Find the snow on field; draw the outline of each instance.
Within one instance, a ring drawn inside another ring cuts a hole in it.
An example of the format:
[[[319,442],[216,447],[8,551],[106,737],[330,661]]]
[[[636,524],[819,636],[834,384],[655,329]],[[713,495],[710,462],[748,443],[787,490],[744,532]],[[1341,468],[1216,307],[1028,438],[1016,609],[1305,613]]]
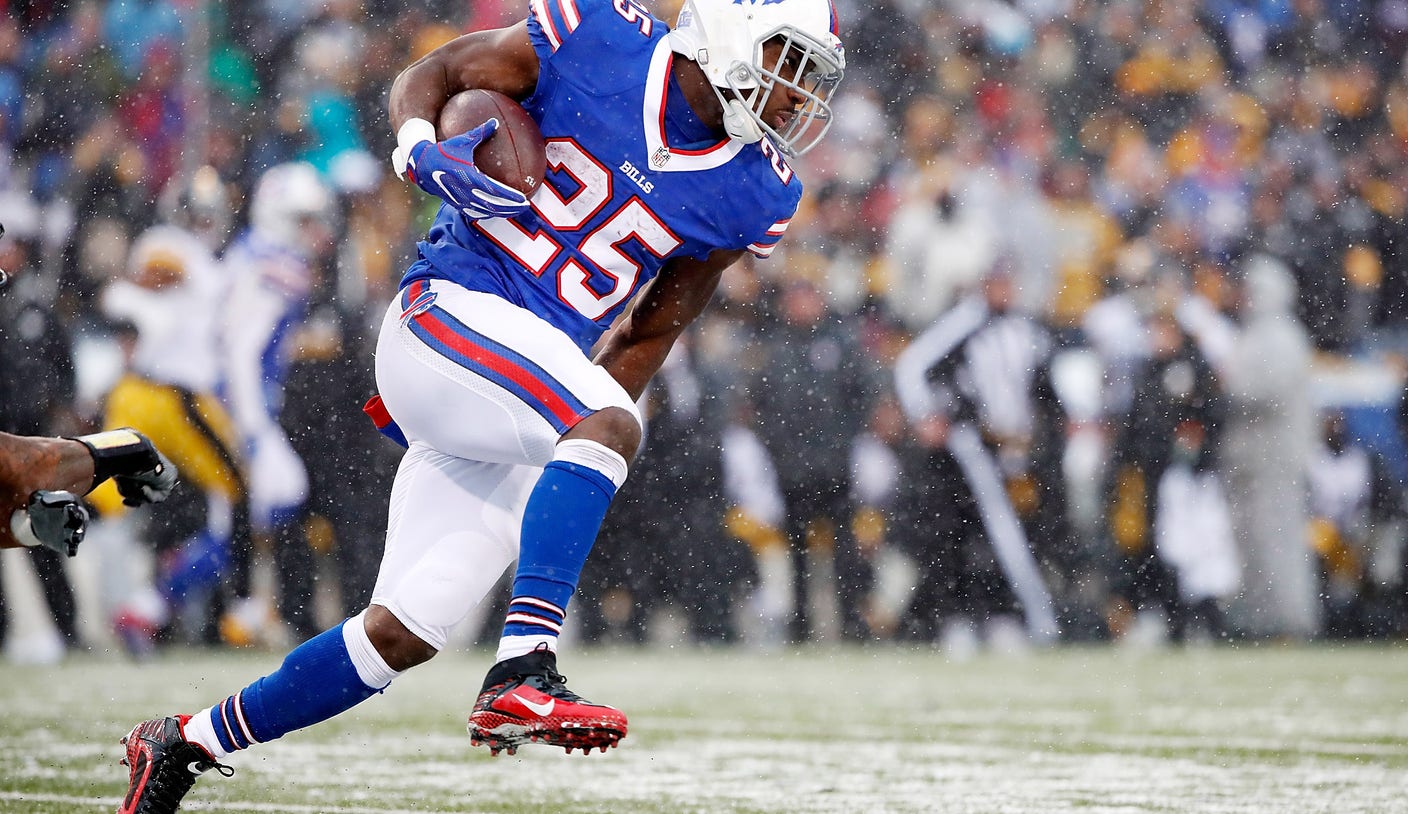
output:
[[[956,814],[1180,812],[1408,812],[1408,649],[1255,647],[1134,654],[1108,649],[1059,650],[1021,658],[983,657],[956,665],[935,652],[879,648],[818,648],[774,655],[722,650],[595,650],[563,655],[570,686],[591,698],[617,704],[631,714],[632,732],[618,751],[586,757],[535,747],[495,759],[469,746],[462,722],[489,656],[451,654],[398,680],[387,693],[340,718],[231,759],[236,777],[202,779],[183,810],[339,814],[418,812],[952,812]],[[52,668],[0,668],[0,812],[93,812],[113,809],[125,788],[117,739],[140,718],[197,708],[233,691],[278,662],[278,654],[226,654],[180,651],[144,667],[96,655]]]

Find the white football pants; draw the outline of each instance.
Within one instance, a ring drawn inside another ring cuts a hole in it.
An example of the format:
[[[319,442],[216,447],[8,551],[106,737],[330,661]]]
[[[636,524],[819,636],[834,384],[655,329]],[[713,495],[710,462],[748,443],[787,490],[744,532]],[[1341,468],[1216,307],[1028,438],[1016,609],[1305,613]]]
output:
[[[450,632],[486,595],[517,554],[523,510],[530,493],[561,435],[587,415],[613,405],[639,416],[631,398],[605,370],[593,364],[566,335],[536,315],[494,295],[469,291],[452,283],[437,280],[412,282],[389,307],[378,339],[375,376],[382,401],[410,443],[392,486],[386,546],[371,603],[388,608],[414,635],[442,650]]]

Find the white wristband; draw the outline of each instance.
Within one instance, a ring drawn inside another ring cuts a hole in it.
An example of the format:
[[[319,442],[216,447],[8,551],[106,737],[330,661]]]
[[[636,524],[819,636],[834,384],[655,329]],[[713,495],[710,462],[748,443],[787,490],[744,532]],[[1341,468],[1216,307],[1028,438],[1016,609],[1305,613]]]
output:
[[[44,545],[33,532],[29,515],[26,509],[19,509],[14,511],[10,519],[10,528],[15,539],[23,545],[29,547],[34,547]]]
[[[403,123],[397,133],[397,149],[396,154],[403,163],[397,170],[398,174],[403,173],[409,162],[412,149],[423,141],[436,142],[435,126],[430,122],[421,118],[410,118]]]
[[[408,153],[414,147],[422,141],[436,142],[436,133],[434,125],[425,119],[413,117],[405,121],[397,132],[397,140],[398,146]]]

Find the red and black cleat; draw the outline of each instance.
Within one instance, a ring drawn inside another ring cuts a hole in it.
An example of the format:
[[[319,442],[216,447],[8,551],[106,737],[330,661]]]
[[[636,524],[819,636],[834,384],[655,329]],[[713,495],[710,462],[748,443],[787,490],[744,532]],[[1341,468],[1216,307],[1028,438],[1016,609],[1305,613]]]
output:
[[[532,653],[496,664],[490,671],[468,720],[468,729],[473,745],[487,745],[494,756],[505,750],[511,755],[524,743],[538,743],[565,748],[568,753],[580,748],[585,754],[596,748],[604,752],[627,735],[626,716],[616,708],[586,701],[567,689],[564,676],[557,672],[555,654],[543,647]]]
[[[171,814],[179,809],[180,803],[199,775],[214,768],[227,777],[234,771],[217,761],[202,747],[183,739],[182,728],[190,716],[181,716],[147,721],[137,725],[121,740],[127,749],[122,763],[130,768],[129,789],[118,810],[118,814]]]

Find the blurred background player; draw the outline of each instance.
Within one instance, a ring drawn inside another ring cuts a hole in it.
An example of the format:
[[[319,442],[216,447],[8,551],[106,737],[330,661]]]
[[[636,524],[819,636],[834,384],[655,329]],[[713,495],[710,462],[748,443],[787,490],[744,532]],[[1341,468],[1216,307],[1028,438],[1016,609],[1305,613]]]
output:
[[[237,238],[226,253],[223,266],[230,282],[223,309],[221,394],[235,422],[242,450],[253,528],[271,541],[278,592],[278,612],[300,641],[318,633],[313,613],[313,562],[302,529],[308,492],[308,474],[280,422],[284,382],[294,349],[293,337],[307,315],[309,294],[332,245],[335,209],[332,193],[312,165],[294,161],[269,168],[258,180],[251,200],[248,229]],[[247,599],[233,607],[231,621],[242,627],[241,637],[256,636],[270,614],[257,600]],[[249,598],[249,559],[236,557],[230,580],[235,596]]]
[[[673,32],[637,5],[589,0],[537,3],[523,23],[458,38],[405,70],[392,88],[390,114],[399,136],[394,168],[445,204],[387,313],[376,355],[381,403],[410,446],[393,485],[387,547],[372,604],[365,612],[295,648],[281,668],[200,714],[144,721],[125,738],[131,775],[123,812],[173,811],[200,772],[219,767],[219,757],[334,716],[385,688],[402,671],[430,659],[518,553],[518,566],[499,651],[468,721],[473,742],[510,750],[532,739],[569,749],[607,749],[627,733],[624,714],[574,695],[556,669],[556,644],[568,604],[603,517],[642,439],[635,403],[684,328],[704,310],[724,270],[747,253],[771,255],[795,212],[803,190],[786,157],[816,145],[830,124],[830,99],[845,66],[832,7],[818,0],[787,0],[755,6],[710,0],[686,3]],[[433,121],[452,94],[473,87],[496,89],[522,101],[549,141],[551,174],[533,201],[474,169],[473,150],[498,125],[496,120],[437,144]]]
[[[1218,448],[1227,407],[1213,371],[1204,354],[1171,313],[1156,313],[1149,320],[1146,357],[1134,372],[1127,425],[1113,445],[1112,476],[1119,487],[1111,490],[1120,500],[1111,507],[1119,567],[1112,573],[1111,625],[1133,644],[1161,641],[1166,634],[1177,640],[1191,630],[1195,608],[1184,600],[1178,558],[1179,541],[1216,543],[1212,527],[1226,511],[1216,511],[1218,486],[1211,486],[1206,479],[1215,475],[1213,450]],[[1218,559],[1205,553],[1196,559],[1215,567]],[[1179,503],[1201,499],[1197,508]]]
[[[743,589],[754,576],[751,555],[742,542],[727,534],[723,524],[724,486],[723,435],[727,418],[729,389],[700,367],[691,347],[697,338],[688,332],[677,343],[639,404],[644,420],[644,440],[630,477],[615,497],[585,569],[574,605],[583,640],[600,641],[614,634],[634,644],[647,644],[653,616],[671,603],[686,617],[689,640],[706,645],[738,642],[739,636],[731,611],[743,598]]]
[[[173,181],[161,197],[163,221],[138,236],[130,252],[125,277],[109,283],[102,295],[102,308],[107,318],[132,325],[137,333],[127,370],[105,397],[104,426],[131,426],[141,430],[171,457],[195,488],[152,523],[152,541],[161,563],[157,580],[169,601],[180,601],[190,593],[200,607],[190,608],[195,635],[213,636],[215,631],[202,631],[210,598],[229,609],[219,631],[231,645],[251,644],[253,625],[239,616],[252,605],[247,574],[252,548],[247,489],[240,469],[239,442],[231,417],[215,394],[221,371],[219,343],[228,283],[216,255],[229,238],[231,214],[228,190],[211,167],[202,167],[189,178]],[[103,516],[120,515],[122,504],[114,489],[98,489],[90,500]],[[213,584],[232,557],[237,564],[228,597],[212,597]]]

